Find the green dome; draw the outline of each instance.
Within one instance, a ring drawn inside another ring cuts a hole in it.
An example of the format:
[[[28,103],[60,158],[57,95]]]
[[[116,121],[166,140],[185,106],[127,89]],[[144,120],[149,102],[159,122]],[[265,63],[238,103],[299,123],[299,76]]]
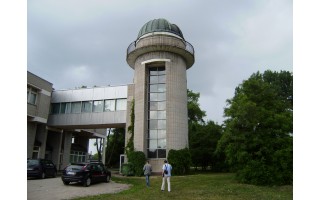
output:
[[[166,19],[165,19],[159,18],[161,19],[155,19],[148,22],[140,29],[137,39],[144,35],[149,33],[156,32],[167,32],[175,34],[184,39],[183,35],[181,31],[177,25],[169,23]]]

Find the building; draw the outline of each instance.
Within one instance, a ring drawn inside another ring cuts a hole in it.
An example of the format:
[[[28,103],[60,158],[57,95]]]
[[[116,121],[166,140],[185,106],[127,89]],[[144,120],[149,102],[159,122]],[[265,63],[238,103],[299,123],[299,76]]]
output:
[[[30,94],[40,95],[42,90],[47,94],[45,108],[40,107],[40,98],[33,106],[43,109],[45,114],[37,124],[37,131],[33,131],[35,126],[33,121],[37,116],[29,112],[29,92],[28,95],[28,157],[48,157],[61,169],[70,162],[83,161],[88,160],[88,139],[97,137],[104,138],[107,128],[127,127],[131,125],[130,117],[131,107],[134,100],[134,146],[136,151],[143,151],[154,167],[154,172],[160,172],[160,168],[170,149],[180,149],[188,147],[187,83],[186,70],[194,64],[194,50],[191,44],[187,42],[178,26],[170,23],[164,19],[156,19],[148,22],[140,29],[137,39],[128,46],[126,61],[134,71],[134,83],[129,85],[108,87],[84,88],[69,90],[52,90],[52,84],[28,72],[28,92],[31,85]],[[45,82],[46,86],[29,81],[29,75]],[[31,149],[40,149],[38,154],[31,154]],[[131,136],[129,132],[126,132],[126,143]],[[49,101],[52,105],[49,113]],[[43,149],[47,149],[47,153],[43,153]],[[30,96],[32,103],[34,97]]]

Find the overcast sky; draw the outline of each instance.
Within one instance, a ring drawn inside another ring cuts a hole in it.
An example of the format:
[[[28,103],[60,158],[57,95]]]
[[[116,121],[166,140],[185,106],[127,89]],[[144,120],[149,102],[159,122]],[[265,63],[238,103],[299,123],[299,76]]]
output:
[[[200,94],[200,106],[207,114],[207,120],[212,120],[221,124],[223,120],[223,110],[226,105],[226,99],[233,98],[235,87],[252,74],[258,71],[263,72],[268,69],[275,71],[285,70],[293,72],[293,11],[292,0],[241,0],[214,0],[210,1],[192,0],[158,0],[154,1],[146,0],[70,0],[66,1],[54,0],[45,1],[41,0],[27,0],[27,7],[27,62],[27,70],[51,82],[55,89],[70,89],[84,85],[90,87],[96,86],[119,85],[133,83],[133,71],[126,62],[126,51],[129,44],[135,40],[141,27],[150,20],[161,18],[165,18],[171,23],[177,24],[183,33],[185,39],[193,45],[195,50],[195,63],[187,72],[188,88]]]

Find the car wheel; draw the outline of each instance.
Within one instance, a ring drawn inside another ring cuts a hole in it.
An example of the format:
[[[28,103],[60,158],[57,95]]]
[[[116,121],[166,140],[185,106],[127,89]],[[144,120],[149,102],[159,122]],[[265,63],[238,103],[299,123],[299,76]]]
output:
[[[111,175],[107,175],[106,178],[106,182],[109,182],[111,177],[109,176]]]
[[[54,170],[53,177],[54,178],[55,178],[57,174],[56,170],[55,172]]]
[[[65,185],[69,185],[70,182],[66,181],[63,181],[64,186]]]
[[[84,181],[83,186],[87,187],[91,185],[91,178],[89,177]]]

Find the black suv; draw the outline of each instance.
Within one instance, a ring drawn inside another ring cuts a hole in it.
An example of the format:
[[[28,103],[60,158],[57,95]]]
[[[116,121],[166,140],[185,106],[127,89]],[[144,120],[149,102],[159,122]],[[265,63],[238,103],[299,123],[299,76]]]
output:
[[[61,178],[64,184],[67,185],[71,182],[76,182],[80,183],[84,186],[86,187],[91,185],[91,183],[102,182],[109,182],[111,178],[111,172],[105,168],[105,166],[100,162],[91,162],[89,163],[80,163],[68,165],[63,171]]]
[[[49,176],[54,177],[56,177],[57,171],[56,167],[51,160],[41,159],[28,159],[27,162],[27,177],[35,177],[42,178],[42,179]]]

